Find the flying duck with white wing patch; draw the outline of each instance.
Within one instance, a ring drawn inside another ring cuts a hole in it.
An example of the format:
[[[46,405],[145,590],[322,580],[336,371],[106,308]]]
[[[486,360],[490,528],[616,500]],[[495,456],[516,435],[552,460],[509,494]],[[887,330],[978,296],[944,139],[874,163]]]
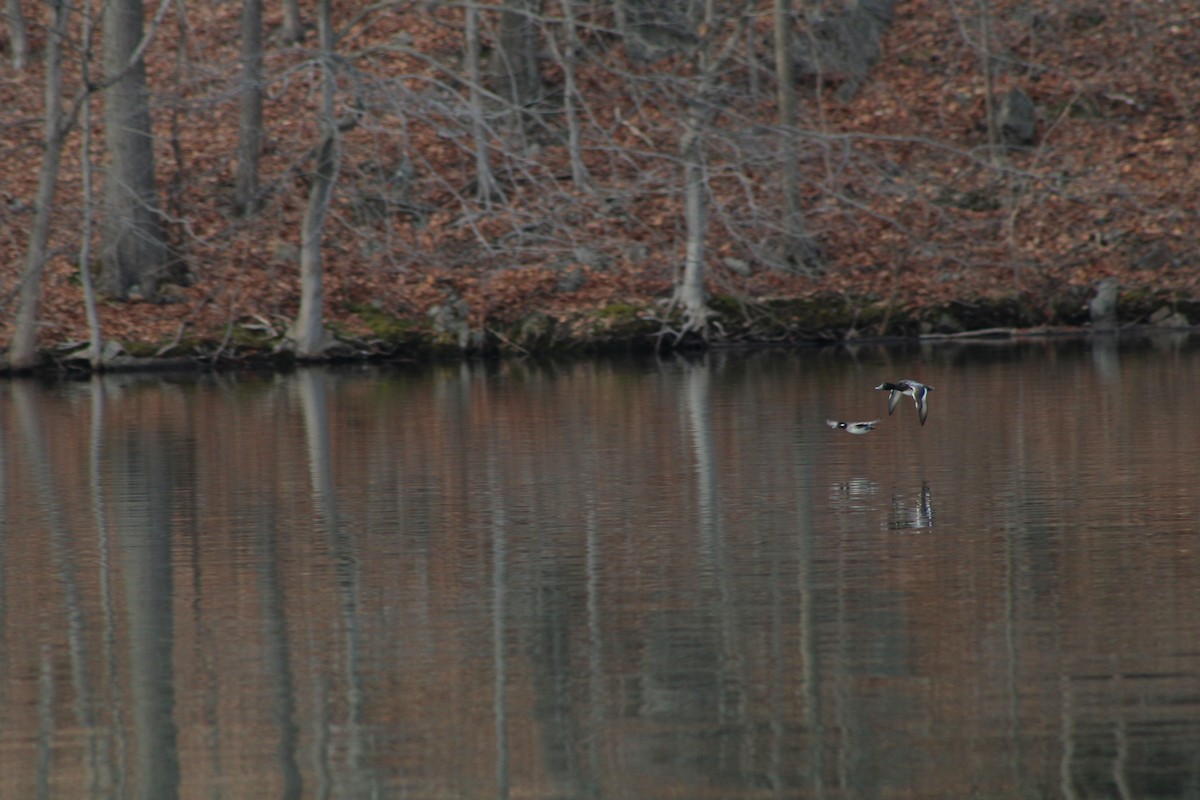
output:
[[[889,391],[888,402],[889,416],[893,412],[901,396],[908,396],[913,398],[921,424],[924,425],[928,414],[928,393],[935,388],[913,380],[905,379],[894,383],[886,382],[879,385],[875,389]]]
[[[849,422],[830,420],[826,420],[827,424],[830,428],[846,430],[849,433],[859,435],[865,434],[873,430],[880,420],[856,422]]]

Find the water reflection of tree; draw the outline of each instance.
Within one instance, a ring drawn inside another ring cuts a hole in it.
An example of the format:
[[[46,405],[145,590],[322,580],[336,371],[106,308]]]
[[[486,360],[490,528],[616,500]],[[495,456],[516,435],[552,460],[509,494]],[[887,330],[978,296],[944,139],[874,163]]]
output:
[[[81,594],[79,570],[75,554],[78,548],[63,517],[64,504],[61,500],[46,440],[43,416],[38,413],[35,387],[25,380],[12,383],[12,397],[20,422],[19,426],[25,446],[26,460],[38,494],[40,510],[49,529],[54,567],[62,586],[66,621],[65,630],[70,658],[74,710],[78,724],[85,734],[86,762],[95,782],[101,781],[101,726],[97,724],[88,644],[86,636],[85,604]],[[56,731],[52,711],[54,704],[53,668],[50,644],[56,632],[50,631],[43,636],[41,672],[39,687],[44,714],[40,715],[39,739],[40,773],[48,778],[49,752]]]
[[[275,705],[274,716],[278,731],[277,751],[282,785],[280,795],[284,800],[294,800],[302,796],[304,784],[297,760],[298,728],[295,720],[296,710],[295,684],[293,676],[293,655],[287,615],[288,597],[280,570],[279,531],[275,504],[268,502],[257,505],[253,528],[258,544],[259,579],[262,608],[265,659]],[[268,467],[271,471],[261,477],[268,486],[276,486],[280,477],[275,473],[276,461],[269,461]]]
[[[928,482],[922,481],[921,488],[910,495],[898,489],[893,490],[887,528],[896,531],[932,529],[935,525],[934,507]]]
[[[330,374],[321,369],[304,369],[298,374],[296,384],[302,406],[308,456],[309,474],[317,526],[324,534],[336,570],[340,628],[345,634],[341,650],[343,659],[346,717],[344,724],[346,763],[343,770],[336,770],[326,763],[327,773],[335,779],[341,775],[347,782],[346,791],[355,796],[363,795],[377,781],[365,760],[367,753],[366,725],[363,717],[366,700],[361,664],[361,615],[359,557],[354,539],[341,518],[333,469],[327,388]],[[326,730],[319,734],[324,741],[331,742],[330,731]],[[330,748],[323,748],[322,759],[328,759],[332,754]],[[323,715],[326,724],[337,725],[334,721]]]
[[[488,453],[487,460],[488,493],[490,509],[490,529],[492,545],[492,608],[493,706],[495,737],[495,775],[498,799],[508,798],[510,791],[510,759],[507,686],[508,680],[507,612],[509,587],[508,576],[508,535],[506,517],[494,453]]]
[[[119,493],[112,506],[118,524],[116,542],[122,568],[130,649],[130,691],[133,703],[132,719],[136,754],[137,797],[156,799],[178,797],[180,770],[175,719],[174,600],[172,493],[193,483],[195,476],[180,476],[183,465],[189,463],[192,450],[170,432],[149,427],[114,438],[111,451],[114,466],[134,490]]]
[[[174,681],[184,782],[249,762],[270,781],[329,794],[349,790],[355,763],[366,788],[394,786],[419,759],[425,787],[463,780],[471,797],[507,789],[594,798],[638,782],[641,797],[670,782],[789,793],[866,794],[885,776],[1017,788],[1009,794],[1187,796],[1197,782],[1190,746],[1200,732],[1187,714],[1195,680],[1189,585],[1190,493],[1118,547],[1113,526],[1097,529],[1085,507],[1065,530],[1052,493],[1125,439],[1084,419],[1043,436],[1028,411],[1022,429],[1006,416],[1002,491],[982,498],[938,495],[939,527],[917,537],[888,530],[893,493],[903,520],[932,489],[916,477],[839,483],[822,474],[821,435],[765,411],[782,397],[755,383],[758,416],[732,414],[731,394],[746,388],[711,360],[616,380],[592,364],[570,368],[454,367],[437,387],[411,379],[340,383],[334,372],[306,390],[317,405],[305,412],[296,393],[248,391],[242,377],[221,383],[203,409],[189,390],[93,392],[92,441],[65,421],[79,409],[34,386],[24,418],[15,401],[0,405],[0,522],[0,618],[6,781],[86,781],[135,790],[136,766],[134,698],[123,578],[128,525],[153,523],[150,495],[165,496],[174,540]],[[98,739],[95,768],[81,754],[78,704],[88,691]],[[70,608],[80,608],[86,686],[75,690]],[[896,743],[939,750],[946,760],[918,766],[897,757]],[[999,502],[1003,531],[962,525],[988,504]],[[1178,432],[1136,429],[1141,435],[1184,451]],[[24,625],[25,591],[41,592],[36,624]],[[1166,503],[1179,488],[1168,480],[1144,489]],[[1163,629],[1179,632],[1174,646],[1150,640]],[[73,569],[79,597],[71,601],[62,581]],[[1049,473],[1043,454],[1055,446],[1063,456]],[[52,524],[43,497],[60,506],[62,520]],[[1022,409],[1029,386],[1004,398]],[[26,774],[9,767],[28,751]],[[1121,480],[1152,462],[1133,460]],[[38,735],[42,753],[22,750]],[[293,374],[270,384],[296,386]]]

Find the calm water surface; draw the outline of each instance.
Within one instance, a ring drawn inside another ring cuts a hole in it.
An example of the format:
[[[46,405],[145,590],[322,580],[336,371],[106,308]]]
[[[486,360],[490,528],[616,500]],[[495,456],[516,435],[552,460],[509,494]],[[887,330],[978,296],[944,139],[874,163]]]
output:
[[[11,798],[876,798],[1200,797],[1200,341],[1187,336],[1150,341],[720,354],[689,360],[484,365],[204,377],[114,376],[81,383],[0,383],[0,797]],[[924,428],[907,398],[890,418],[878,382],[908,376],[935,386]],[[828,429],[828,418],[883,421],[865,437]]]

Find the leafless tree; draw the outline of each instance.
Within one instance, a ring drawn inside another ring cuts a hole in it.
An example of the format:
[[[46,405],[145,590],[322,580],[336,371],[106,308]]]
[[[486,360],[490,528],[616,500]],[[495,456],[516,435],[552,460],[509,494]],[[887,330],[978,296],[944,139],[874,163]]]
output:
[[[91,92],[86,90],[82,96],[81,111],[82,116],[80,150],[81,174],[81,192],[83,211],[79,249],[79,269],[89,333],[88,358],[94,369],[102,367],[105,356],[105,349],[97,306],[95,289],[91,266],[91,253],[95,206],[93,202],[93,180],[94,172],[91,143],[92,139]],[[90,44],[86,44],[82,52],[80,67],[81,84],[85,87],[91,86],[91,51]],[[84,0],[82,41],[88,43],[92,42],[93,18],[90,0]]]
[[[109,0],[102,13],[105,75],[111,82],[105,94],[105,141],[109,162],[105,181],[101,255],[103,265],[102,286],[113,297],[124,299],[135,293],[151,298],[157,293],[159,281],[167,265],[169,256],[163,223],[158,206],[149,97],[144,59],[139,55],[134,57],[143,41],[143,5],[141,0]]]
[[[687,101],[682,134],[679,141],[679,153],[683,166],[684,213],[686,230],[684,267],[681,278],[676,287],[675,299],[683,311],[683,333],[704,331],[711,313],[707,305],[705,286],[708,200],[706,156],[704,141],[716,110],[717,77],[741,40],[747,17],[748,5],[741,8],[730,18],[718,18],[712,3],[707,3],[701,29],[704,33],[692,55],[696,75],[693,97]]]
[[[483,204],[489,204],[493,198],[499,196],[499,190],[492,171],[489,152],[489,136],[484,117],[483,92],[483,80],[481,62],[480,15],[476,3],[469,3],[466,9],[465,40],[465,63],[469,102],[469,112],[476,172],[476,198]]]
[[[34,366],[37,359],[37,325],[43,273],[48,256],[48,246],[55,191],[57,184],[64,140],[74,118],[63,119],[62,58],[71,8],[70,0],[53,0],[50,5],[53,17],[46,44],[45,112],[43,141],[44,145],[37,192],[35,217],[26,256],[26,262],[22,277],[16,330],[9,358],[12,368],[24,369]]]
[[[90,7],[85,5],[80,67],[82,88],[70,104],[63,104],[63,58],[73,6],[70,0],[56,0],[51,4],[52,20],[47,36],[43,152],[35,207],[35,216],[26,253],[26,261],[22,276],[16,328],[9,358],[10,366],[19,369],[30,368],[37,363],[37,334],[43,271],[49,256],[48,246],[62,152],[67,136],[75,126],[81,113],[87,118],[91,94],[121,79],[139,63],[168,6],[168,0],[162,1],[151,27],[132,48],[125,63],[111,72],[106,82],[96,86],[91,85],[89,69],[91,18]],[[102,357],[99,329],[87,258],[90,226],[90,156],[87,148],[90,129],[85,130],[83,143],[85,220],[83,228],[81,268],[85,290],[89,327],[92,332],[91,361],[98,365]]]
[[[999,164],[1001,157],[994,104],[995,98],[993,58],[992,47],[992,24],[990,3],[986,0],[978,0],[979,18],[979,59],[984,81],[985,123],[987,132],[988,156],[995,164]]]
[[[262,20],[262,0],[245,0],[242,12],[242,80],[240,100],[238,158],[236,178],[236,206],[239,212],[246,215],[254,214],[259,204],[259,169],[263,123],[262,71],[263,59]]]
[[[304,37],[304,30],[298,0],[282,0],[283,16],[284,20],[281,32],[282,39],[285,44],[296,44],[302,41]]]
[[[328,347],[322,291],[336,265],[322,261],[334,245],[380,269],[343,295],[357,305],[364,284],[378,288],[377,302],[406,307],[401,282],[387,279],[415,265],[501,271],[537,265],[558,272],[549,291],[572,293],[612,265],[639,270],[672,294],[682,331],[711,333],[708,293],[739,295],[765,270],[815,270],[821,244],[835,248],[847,228],[895,234],[896,251],[935,261],[947,230],[958,225],[995,237],[998,177],[1027,170],[1013,186],[1026,194],[1006,215],[1013,254],[1018,249],[1020,211],[1054,199],[1033,173],[1053,172],[1056,151],[1043,147],[1031,162],[1009,145],[1001,108],[928,136],[890,136],[869,123],[857,129],[862,114],[822,114],[867,81],[892,9],[892,0],[805,0],[803,15],[798,0],[473,0],[463,3],[380,0],[362,7],[332,28],[330,2],[313,9],[313,53],[262,37],[259,0],[206,15],[235,35],[241,13],[243,59],[236,65],[202,63],[152,100],[143,85],[126,128],[144,156],[152,150],[146,110],[169,101],[187,131],[187,115],[220,109],[220,121],[240,117],[235,202],[258,213],[222,230],[192,234],[187,215],[214,194],[234,153],[225,144],[234,126],[199,144],[181,136],[182,146],[208,148],[179,162],[211,173],[185,173],[177,202],[165,203],[176,231],[210,253],[243,245],[246,264],[299,260],[301,309],[288,336],[297,353],[315,359]],[[962,31],[955,62],[984,63],[979,106],[1010,91],[1009,29],[984,0],[954,6]],[[146,280],[130,274],[109,285],[113,227],[160,256],[165,248],[153,194],[128,193],[126,208],[97,208],[104,230],[105,289],[153,293],[156,272]],[[461,341],[480,342],[479,315],[461,286],[450,280],[437,286],[461,326],[474,326]],[[277,92],[317,130],[296,139],[270,113],[284,105],[263,105],[267,91]],[[265,245],[257,232],[283,220],[301,235],[298,254]],[[108,194],[136,185],[122,177],[119,136],[105,174]],[[434,14],[437,34],[421,39],[397,16]],[[112,107],[121,107],[127,74],[105,66]],[[303,180],[308,205],[296,212],[287,188]],[[937,167],[913,168],[921,150],[936,152]],[[869,265],[891,289],[885,254]],[[351,106],[358,126],[352,133],[336,117]],[[1022,148],[1045,117],[1028,118]],[[29,298],[40,282],[36,274],[19,284]],[[230,328],[237,324],[237,301],[229,300]],[[133,0],[110,4],[114,18]],[[930,174],[955,186],[930,187]],[[984,124],[994,125],[985,151]],[[135,226],[145,218],[153,235]]]
[[[573,184],[580,189],[589,189],[587,169],[582,155],[581,134],[581,120],[578,106],[581,100],[576,77],[577,57],[582,48],[578,34],[574,7],[576,0],[560,0],[563,17],[561,27],[561,46],[556,45],[554,37],[550,37],[549,41],[563,70],[564,79],[563,96],[563,111],[568,127],[568,148]]]
[[[301,233],[300,262],[301,295],[299,310],[292,329],[292,341],[296,354],[302,358],[319,358],[334,342],[324,328],[323,268],[321,251],[324,228],[341,162],[341,147],[339,126],[335,113],[336,78],[334,61],[335,35],[332,19],[332,0],[318,0],[319,63],[321,74],[321,88],[318,118],[320,137]]]
[[[10,44],[10,62],[15,70],[23,70],[28,61],[29,53],[29,45],[26,22],[20,0],[5,0],[5,15],[8,25]]]
[[[540,61],[541,35],[537,19],[541,11],[541,0],[502,0],[495,46],[491,52],[490,68],[494,93],[508,101],[508,109],[517,129],[522,130],[533,126],[538,118],[536,107],[544,94]]]
[[[779,118],[783,149],[781,156],[781,172],[783,203],[782,243],[780,248],[783,261],[799,268],[819,266],[819,252],[806,230],[801,187],[800,158],[795,151],[797,119],[796,82],[791,42],[794,22],[791,0],[774,0],[773,13],[774,47]]]

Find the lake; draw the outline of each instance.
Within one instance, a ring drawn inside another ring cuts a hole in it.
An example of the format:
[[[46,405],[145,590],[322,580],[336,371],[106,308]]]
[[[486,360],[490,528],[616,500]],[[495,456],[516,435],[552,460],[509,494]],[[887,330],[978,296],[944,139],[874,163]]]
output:
[[[4,798],[897,798],[1200,797],[1200,335],[1162,337],[710,353],[693,357],[300,370],[287,374],[115,375],[79,381],[0,382],[0,795]],[[890,417],[878,383],[903,377],[933,385],[924,427],[907,397]],[[865,436],[828,428],[825,420],[882,421]]]

